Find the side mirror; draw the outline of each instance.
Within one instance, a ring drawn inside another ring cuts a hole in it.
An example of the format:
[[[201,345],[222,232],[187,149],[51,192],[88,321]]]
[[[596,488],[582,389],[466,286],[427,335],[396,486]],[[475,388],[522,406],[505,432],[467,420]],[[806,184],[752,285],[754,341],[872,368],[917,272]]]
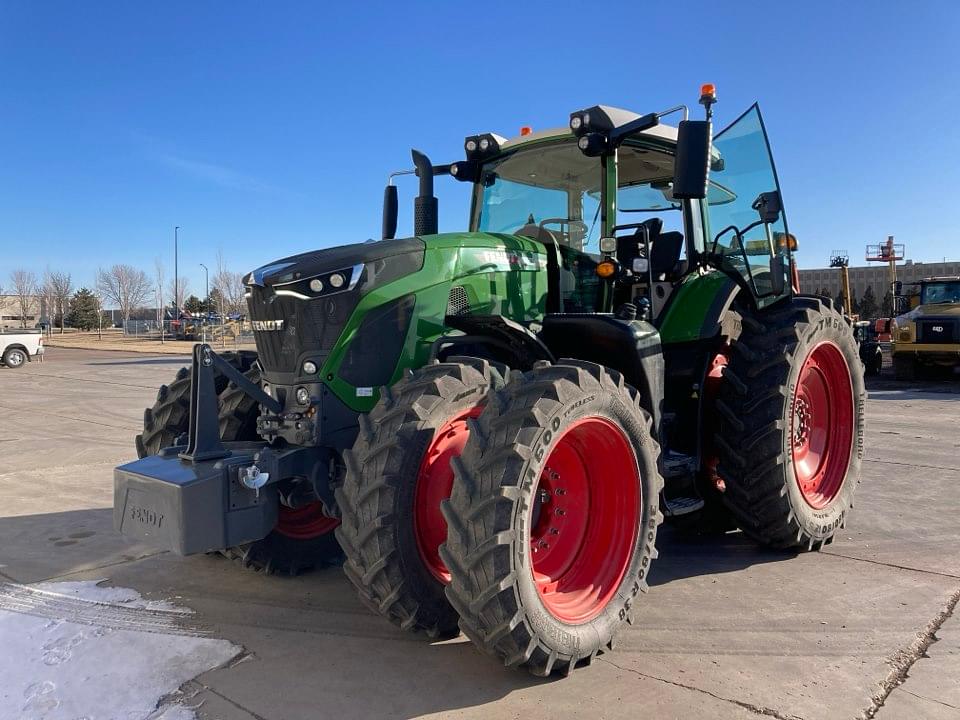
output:
[[[780,195],[778,191],[761,192],[752,205],[753,209],[758,212],[761,222],[765,224],[771,224],[775,223],[779,220],[782,209],[782,205]]]
[[[711,122],[706,120],[684,120],[679,123],[675,156],[673,191],[673,197],[677,199],[704,199],[707,195],[707,186],[712,140]]]
[[[397,187],[393,185],[387,185],[384,192],[384,196],[382,218],[382,239],[386,240],[395,238],[398,220],[398,194]]]

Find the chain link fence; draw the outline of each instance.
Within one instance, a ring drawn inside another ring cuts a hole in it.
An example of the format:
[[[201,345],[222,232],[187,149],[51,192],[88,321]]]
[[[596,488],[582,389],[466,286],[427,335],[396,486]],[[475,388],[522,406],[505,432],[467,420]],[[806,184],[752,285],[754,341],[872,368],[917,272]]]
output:
[[[123,326],[122,330],[124,337],[142,340],[183,340],[197,342],[206,342],[223,346],[253,344],[254,338],[250,322],[244,319],[220,321],[215,319],[210,320],[190,319],[185,318],[178,322],[166,319],[162,324],[154,320],[128,320]]]

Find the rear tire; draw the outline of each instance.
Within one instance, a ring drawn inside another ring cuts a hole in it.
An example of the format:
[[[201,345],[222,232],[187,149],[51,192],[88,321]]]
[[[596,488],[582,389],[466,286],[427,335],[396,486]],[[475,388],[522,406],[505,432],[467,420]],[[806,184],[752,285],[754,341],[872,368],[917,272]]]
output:
[[[476,422],[461,458],[454,462],[456,479],[450,499],[443,505],[450,531],[440,553],[453,577],[445,592],[460,616],[460,629],[482,650],[499,658],[506,666],[520,666],[539,676],[568,671],[612,647],[616,631],[630,618],[639,593],[644,591],[651,562],[656,557],[655,538],[660,521],[659,496],[663,481],[657,470],[659,448],[651,435],[651,418],[641,407],[638,394],[624,384],[622,376],[599,365],[564,359],[559,365],[539,365],[498,393]]]
[[[23,367],[27,361],[27,356],[25,352],[18,348],[8,348],[3,354],[2,359],[5,366],[12,369],[17,369]]]
[[[505,371],[477,358],[454,357],[448,362],[430,364],[415,370],[390,388],[384,388],[380,401],[368,415],[360,415],[360,431],[352,450],[345,452],[346,480],[335,492],[343,524],[335,531],[346,556],[344,569],[364,605],[405,630],[423,631],[432,637],[448,637],[458,633],[458,617],[443,592],[449,576],[437,550],[448,534],[439,503],[449,495],[453,480],[450,459],[459,455],[468,434],[467,419],[478,414],[492,389],[503,385]]]
[[[305,510],[294,511],[281,505],[279,527],[262,540],[223,550],[223,555],[253,569],[271,573],[295,575],[312,567],[336,563],[341,555],[332,531],[337,522],[323,515],[319,502]],[[188,433],[191,372],[189,368],[182,367],[171,384],[160,386],[155,405],[144,412],[144,432],[136,437],[136,446],[139,457],[156,454],[162,449],[174,445],[179,437]],[[259,405],[215,369],[215,387],[219,395],[220,414],[219,419],[221,438],[225,441],[260,440],[256,430],[256,420],[259,414]],[[260,371],[254,352],[226,353],[220,355],[253,382],[260,384]]]
[[[716,439],[720,454],[719,472],[725,484],[723,499],[741,529],[760,543],[780,548],[820,549],[844,524],[859,480],[863,450],[865,388],[858,349],[848,320],[818,298],[797,297],[782,307],[761,313],[743,311],[743,331],[734,346],[717,403],[720,423]]]

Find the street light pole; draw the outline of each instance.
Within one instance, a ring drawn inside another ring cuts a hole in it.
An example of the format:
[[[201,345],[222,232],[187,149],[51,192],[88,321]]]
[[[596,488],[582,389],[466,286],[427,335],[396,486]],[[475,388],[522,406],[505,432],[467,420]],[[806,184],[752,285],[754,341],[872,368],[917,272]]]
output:
[[[206,293],[204,303],[206,306],[206,317],[204,318],[202,326],[203,330],[203,342],[206,343],[206,326],[210,311],[209,306],[209,272],[207,266],[202,263],[198,263],[205,271],[205,279]]]
[[[198,264],[205,270],[205,274],[206,294],[205,299],[209,302],[209,272],[207,266],[202,263]]]
[[[175,289],[173,301],[174,316],[173,320],[179,320],[178,296],[179,294],[178,279],[178,234],[179,226],[175,226],[175,275],[174,279],[175,283]]]

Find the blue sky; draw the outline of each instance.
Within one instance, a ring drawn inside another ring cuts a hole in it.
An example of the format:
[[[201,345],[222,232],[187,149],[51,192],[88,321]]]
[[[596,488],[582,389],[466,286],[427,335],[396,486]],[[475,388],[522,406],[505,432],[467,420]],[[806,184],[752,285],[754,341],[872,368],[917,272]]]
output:
[[[16,267],[70,269],[77,284],[90,284],[97,266],[126,261],[152,273],[155,258],[161,255],[172,277],[173,225],[182,226],[180,264],[195,290],[203,286],[202,261],[212,268],[221,249],[231,269],[243,271],[295,252],[379,236],[382,189],[388,171],[408,166],[411,145],[441,162],[459,158],[464,135],[486,131],[514,136],[522,124],[540,128],[564,125],[571,110],[602,102],[645,112],[684,102],[694,106],[702,81],[718,86],[717,124],[722,126],[759,99],[777,159],[791,229],[800,240],[800,267],[823,266],[832,249],[846,249],[856,261],[865,246],[895,234],[917,261],[959,257],[955,192],[960,185],[960,61],[955,49],[960,30],[960,4],[955,2],[655,3],[485,3],[39,2],[1,0],[0,10],[0,286]],[[466,222],[465,186],[439,180],[441,229],[460,229]],[[414,183],[401,185],[401,231],[409,231]]]

